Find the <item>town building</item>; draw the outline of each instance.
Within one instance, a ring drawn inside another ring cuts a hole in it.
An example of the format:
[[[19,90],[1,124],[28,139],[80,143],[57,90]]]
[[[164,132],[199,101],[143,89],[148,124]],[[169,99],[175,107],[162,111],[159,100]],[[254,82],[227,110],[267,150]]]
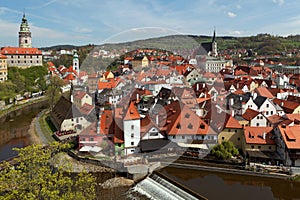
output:
[[[7,66],[7,56],[3,55],[0,54],[0,82],[3,82],[7,80],[8,71]]]
[[[25,68],[33,66],[39,66],[43,65],[43,58],[42,51],[37,48],[33,48],[32,45],[31,34],[27,19],[24,13],[20,27],[19,36],[19,47],[9,47],[11,46],[1,48],[1,54],[7,56],[7,65],[10,66],[15,66],[23,68]]]

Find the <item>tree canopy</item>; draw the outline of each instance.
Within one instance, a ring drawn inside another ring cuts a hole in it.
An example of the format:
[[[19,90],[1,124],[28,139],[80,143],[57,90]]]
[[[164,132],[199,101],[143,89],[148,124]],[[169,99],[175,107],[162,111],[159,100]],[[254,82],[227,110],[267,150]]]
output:
[[[224,160],[229,159],[233,156],[235,156],[239,154],[238,150],[231,141],[223,141],[222,143],[215,146],[213,148],[211,151],[211,154],[219,159],[220,159]]]
[[[68,147],[67,145],[62,145],[56,142],[45,148],[40,145],[33,145],[20,149],[16,149],[18,152],[18,156],[15,160],[16,165],[12,165],[6,162],[0,166],[0,199],[14,200],[35,199],[47,199],[51,200],[62,199],[81,199],[95,199],[95,185],[96,187],[95,177],[85,171],[75,175],[71,173],[71,165],[64,159],[58,155]]]

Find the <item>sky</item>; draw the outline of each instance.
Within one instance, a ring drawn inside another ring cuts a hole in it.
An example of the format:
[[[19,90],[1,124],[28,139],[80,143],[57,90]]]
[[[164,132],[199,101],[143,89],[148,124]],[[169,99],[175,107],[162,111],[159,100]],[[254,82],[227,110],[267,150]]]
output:
[[[0,0],[0,46],[18,46],[18,33],[23,13],[25,13],[31,28],[32,36],[32,45],[35,47],[43,47],[64,44],[78,45],[95,44],[100,44],[114,42],[122,42],[161,36],[177,34],[208,35],[212,35],[214,29],[216,29],[217,36],[249,36],[261,33],[284,36],[300,34],[300,1],[288,0],[176,0],[169,1],[163,0],[66,0]]]

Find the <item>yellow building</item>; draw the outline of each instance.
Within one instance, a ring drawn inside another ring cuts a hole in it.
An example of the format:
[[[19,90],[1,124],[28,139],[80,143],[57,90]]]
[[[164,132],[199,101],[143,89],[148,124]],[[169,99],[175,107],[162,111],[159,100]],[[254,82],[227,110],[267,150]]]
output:
[[[225,124],[223,131],[219,133],[218,138],[218,143],[220,144],[224,141],[231,141],[238,149],[242,149],[243,127],[242,129],[242,127],[237,120],[230,115],[228,114],[227,114]]]
[[[148,67],[149,63],[149,61],[147,57],[148,56],[144,56],[144,58],[142,60],[142,67]]]
[[[281,158],[277,152],[275,139],[273,131],[273,127],[244,127],[243,150],[244,153],[249,162],[257,162],[269,164],[277,164],[282,162]]]
[[[7,66],[7,56],[0,54],[0,82],[3,82],[7,80],[8,71]]]

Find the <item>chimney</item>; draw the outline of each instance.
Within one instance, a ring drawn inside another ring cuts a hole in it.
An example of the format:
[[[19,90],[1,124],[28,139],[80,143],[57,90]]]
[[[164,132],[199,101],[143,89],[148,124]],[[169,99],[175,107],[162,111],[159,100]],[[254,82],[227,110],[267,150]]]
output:
[[[199,89],[199,83],[196,83],[196,91],[200,90]]]
[[[234,99],[232,98],[230,98],[230,105],[231,107],[234,103]]]
[[[137,102],[139,99],[139,94],[137,92],[136,96]]]
[[[284,102],[282,101],[281,100],[280,106],[283,107],[284,106]]]
[[[266,140],[266,133],[264,131],[263,135],[263,139]]]
[[[156,125],[160,124],[159,123],[159,117],[160,116],[156,115]]]
[[[235,115],[235,114],[234,110],[231,110],[231,116],[234,117]]]

